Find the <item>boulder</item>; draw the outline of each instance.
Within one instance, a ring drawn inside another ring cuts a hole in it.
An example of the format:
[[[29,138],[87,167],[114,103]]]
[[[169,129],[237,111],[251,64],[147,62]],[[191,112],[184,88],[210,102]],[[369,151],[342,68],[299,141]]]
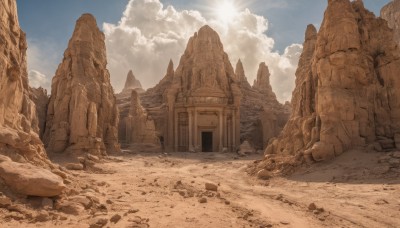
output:
[[[9,187],[19,193],[24,195],[46,197],[51,197],[60,195],[65,188],[62,178],[48,170],[38,167],[28,163],[23,164],[10,161],[4,161],[0,163],[0,176]]]

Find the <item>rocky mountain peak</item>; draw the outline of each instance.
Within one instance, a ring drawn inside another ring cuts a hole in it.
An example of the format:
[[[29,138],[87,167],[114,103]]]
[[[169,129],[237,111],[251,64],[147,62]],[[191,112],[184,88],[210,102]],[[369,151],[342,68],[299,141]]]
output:
[[[136,78],[133,73],[131,69],[128,73],[127,77],[123,91],[123,92],[125,91],[137,89],[142,89],[142,86],[139,80],[137,79]]]

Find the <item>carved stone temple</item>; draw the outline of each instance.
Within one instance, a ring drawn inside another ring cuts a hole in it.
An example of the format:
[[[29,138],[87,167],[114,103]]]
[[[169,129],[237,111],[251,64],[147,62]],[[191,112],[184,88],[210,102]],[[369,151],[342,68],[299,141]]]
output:
[[[142,139],[153,139],[158,136],[158,140],[150,140],[164,147],[166,151],[173,151],[186,152],[190,151],[207,152],[235,152],[244,141],[248,141],[258,149],[263,149],[264,141],[268,142],[269,138],[277,135],[278,123],[280,119],[275,117],[268,122],[274,122],[267,126],[259,123],[264,113],[285,117],[282,106],[276,99],[269,82],[269,73],[264,63],[265,72],[258,75],[259,80],[265,81],[265,83],[257,83],[262,87],[253,89],[248,83],[243,71],[239,77],[234,70],[217,33],[207,25],[202,28],[189,39],[186,49],[180,60],[178,67],[174,70],[173,61],[169,63],[166,74],[162,80],[154,87],[149,89],[143,93],[139,93],[140,105],[128,92],[117,95],[120,111],[120,119],[123,120],[127,117],[132,116],[128,122],[122,121],[120,125],[120,134],[119,138],[122,143],[128,146],[138,143],[149,143],[149,140],[143,141]],[[136,115],[129,114],[133,104],[137,104],[142,107],[143,113],[140,118]],[[142,136],[138,138],[133,133],[137,131],[141,131]],[[146,127],[128,127],[141,125],[146,122]],[[133,89],[125,89],[125,92],[131,91]],[[286,118],[280,122],[286,122]]]
[[[208,26],[204,26],[190,39],[185,52],[176,71],[171,85],[167,92],[167,110],[168,121],[165,141],[166,149],[174,151],[188,151],[194,148],[204,152],[221,151],[225,148],[228,150],[234,150],[240,143],[240,108],[241,94],[238,83],[235,79],[235,75],[227,54],[224,52],[222,44],[217,33]]]

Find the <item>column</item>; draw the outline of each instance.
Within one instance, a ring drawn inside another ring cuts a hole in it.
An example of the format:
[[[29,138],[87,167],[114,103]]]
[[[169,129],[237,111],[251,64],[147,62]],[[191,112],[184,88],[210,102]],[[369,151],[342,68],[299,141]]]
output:
[[[234,109],[232,112],[232,140],[231,138],[232,146],[231,144],[232,148],[232,151],[235,152],[236,152],[236,139],[235,141],[236,137],[236,113]]]
[[[174,152],[177,152],[179,148],[179,143],[178,139],[179,139],[178,131],[179,125],[178,113],[176,110],[174,113],[175,116],[174,121],[174,140],[175,138],[174,147]]]
[[[188,113],[188,123],[189,139],[189,151],[192,148],[193,144],[193,133],[192,118],[193,113],[192,110],[189,110]]]
[[[223,146],[223,112],[222,107],[219,112],[219,128],[220,132],[219,137],[219,152],[222,152]]]
[[[199,143],[198,142],[198,125],[197,120],[198,122],[198,117],[197,108],[194,108],[194,124],[193,128],[194,134],[194,139],[193,143],[195,148],[197,149],[201,149],[199,148],[198,147]]]

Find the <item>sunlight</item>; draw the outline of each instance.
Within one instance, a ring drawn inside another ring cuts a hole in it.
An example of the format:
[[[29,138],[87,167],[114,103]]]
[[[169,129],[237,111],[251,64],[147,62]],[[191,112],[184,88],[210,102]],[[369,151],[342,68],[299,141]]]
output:
[[[216,6],[215,13],[217,14],[217,18],[222,22],[225,24],[230,23],[234,18],[238,12],[238,11],[235,5],[232,0],[225,0],[221,2]]]

